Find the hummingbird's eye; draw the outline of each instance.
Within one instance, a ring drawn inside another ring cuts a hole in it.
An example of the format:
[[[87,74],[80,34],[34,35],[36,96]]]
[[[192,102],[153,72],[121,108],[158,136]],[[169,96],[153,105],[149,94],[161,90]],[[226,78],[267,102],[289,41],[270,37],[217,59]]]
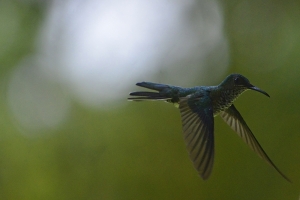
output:
[[[238,77],[237,76],[234,80],[235,85],[242,85],[242,79]]]

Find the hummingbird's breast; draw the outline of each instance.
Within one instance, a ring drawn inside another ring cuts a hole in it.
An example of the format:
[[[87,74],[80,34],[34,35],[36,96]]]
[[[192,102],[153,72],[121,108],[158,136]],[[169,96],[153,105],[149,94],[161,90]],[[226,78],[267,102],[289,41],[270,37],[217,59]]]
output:
[[[220,112],[225,110],[230,107],[233,103],[238,97],[241,94],[245,91],[245,88],[239,88],[241,89],[228,90],[224,90],[220,92],[219,91],[219,95],[216,95],[213,99],[213,110],[214,116],[218,115]]]

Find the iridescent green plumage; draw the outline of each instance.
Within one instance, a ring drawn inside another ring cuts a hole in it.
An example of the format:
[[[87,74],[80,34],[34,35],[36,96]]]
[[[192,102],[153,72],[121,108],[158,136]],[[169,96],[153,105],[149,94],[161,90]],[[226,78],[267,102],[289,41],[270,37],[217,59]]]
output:
[[[207,179],[210,175],[213,167],[214,153],[214,116],[220,115],[223,119],[248,145],[248,146],[273,167],[287,180],[290,181],[274,164],[267,155],[258,142],[242,117],[233,104],[237,97],[248,89],[257,91],[269,97],[269,95],[264,91],[252,85],[247,78],[239,74],[231,74],[221,83],[217,86],[199,86],[191,88],[184,88],[176,86],[147,82],[136,83],[136,85],[158,91],[156,92],[133,92],[129,94],[134,97],[127,98],[130,100],[164,100],[171,103],[178,104],[181,116],[185,142],[191,159],[195,167],[199,174],[203,179]]]

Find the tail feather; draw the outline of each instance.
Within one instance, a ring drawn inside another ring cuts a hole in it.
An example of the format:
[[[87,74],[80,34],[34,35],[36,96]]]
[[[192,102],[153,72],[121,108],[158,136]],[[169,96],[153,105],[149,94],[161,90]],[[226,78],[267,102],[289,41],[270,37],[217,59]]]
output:
[[[159,92],[149,92],[143,91],[133,92],[128,95],[132,96],[136,96],[128,98],[128,100],[136,100],[134,101],[143,100],[167,100],[171,98],[167,97],[163,94],[160,92],[169,87],[168,85],[158,84],[159,83],[144,82],[140,82],[135,85],[150,89],[158,91]]]
[[[129,94],[132,96],[148,96],[155,97],[159,97],[162,95],[160,93],[154,92],[133,92]]]
[[[130,100],[137,101],[150,100],[167,100],[170,98],[162,97],[131,97],[127,99]]]
[[[140,82],[136,84],[138,86],[154,90],[159,91],[161,91],[167,88],[169,88],[169,86],[168,85],[155,83],[149,82]]]

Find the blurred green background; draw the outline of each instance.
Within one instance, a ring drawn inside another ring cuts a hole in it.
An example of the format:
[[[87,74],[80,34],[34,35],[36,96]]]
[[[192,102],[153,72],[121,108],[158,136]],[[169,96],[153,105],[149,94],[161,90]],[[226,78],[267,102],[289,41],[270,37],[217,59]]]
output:
[[[83,1],[75,5],[70,2],[28,0],[24,1],[0,1],[0,73],[1,77],[0,122],[0,199],[205,199],[299,199],[300,187],[299,118],[300,86],[300,2],[295,0],[239,1],[234,0],[169,2],[162,5],[159,1],[152,2],[151,6],[144,6],[132,0],[127,2],[113,1],[108,6],[102,1],[98,4],[93,1]],[[270,93],[271,99],[250,90],[242,95],[235,104],[254,133],[257,139],[273,161],[294,183],[288,182],[250,150],[241,140],[219,117],[215,117],[215,163],[211,177],[205,182],[197,175],[188,157],[182,137],[179,111],[173,105],[160,102],[127,102],[128,92],[140,89],[133,85],[138,81],[149,81],[180,85],[186,87],[198,85],[217,85],[230,73],[244,74],[253,84]],[[126,46],[118,41],[137,41],[137,46],[146,42],[142,50],[129,47],[119,54],[109,54],[107,63],[100,61],[90,68],[91,61],[85,54],[101,57],[106,50],[110,52],[110,42],[104,49],[91,48],[92,43],[104,47],[102,39],[88,41],[84,31],[99,34],[112,29],[107,35],[115,40],[114,48],[119,49]],[[159,17],[150,23],[142,22],[136,27],[123,20],[118,24],[87,24],[93,19],[101,21],[103,13],[114,13],[124,13],[124,18],[133,13]],[[115,31],[114,27],[130,28],[129,33],[135,33],[134,38]],[[131,59],[123,66],[122,56]],[[148,28],[157,22],[162,23],[160,27]],[[142,52],[150,57],[138,56],[136,52]],[[165,33],[163,38],[155,40],[161,33]],[[144,33],[136,32],[142,25]],[[176,30],[186,31],[176,36]],[[76,46],[67,46],[77,40]],[[101,11],[92,11],[101,6]],[[141,34],[150,33],[141,39]],[[140,67],[147,62],[147,68]],[[151,51],[147,49],[153,44]],[[95,19],[96,14],[101,15]]]

